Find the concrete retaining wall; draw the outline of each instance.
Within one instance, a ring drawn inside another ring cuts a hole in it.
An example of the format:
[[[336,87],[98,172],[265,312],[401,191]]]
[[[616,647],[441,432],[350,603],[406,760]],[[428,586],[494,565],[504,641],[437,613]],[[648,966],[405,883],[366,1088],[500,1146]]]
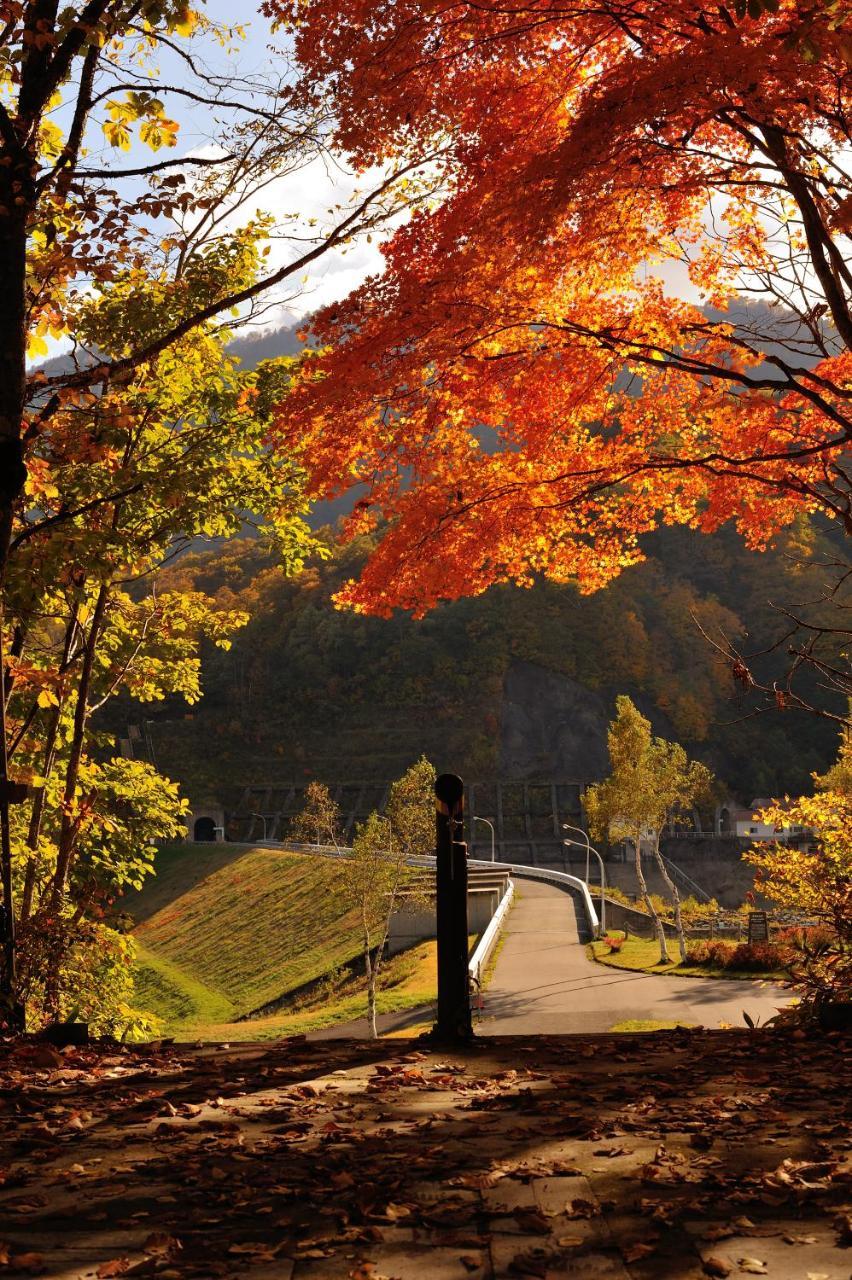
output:
[[[652,918],[642,911],[608,899],[606,903],[606,917],[607,931],[627,929],[629,934],[641,938],[655,938],[656,934]],[[669,925],[664,920],[663,925],[667,937],[676,937],[676,931],[673,925]]]
[[[421,941],[435,938],[437,933],[435,900],[428,905],[402,906],[391,918],[388,940],[388,953],[393,955]],[[500,902],[501,894],[498,889],[473,889],[468,892],[468,916],[470,933],[480,935],[485,931]]]

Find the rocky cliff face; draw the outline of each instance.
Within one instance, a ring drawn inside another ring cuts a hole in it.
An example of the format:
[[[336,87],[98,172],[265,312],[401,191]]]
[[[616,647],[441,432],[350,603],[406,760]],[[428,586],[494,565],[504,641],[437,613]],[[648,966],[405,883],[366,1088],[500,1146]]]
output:
[[[506,675],[501,715],[500,776],[515,778],[546,777],[573,778],[585,782],[601,779],[608,771],[606,730],[613,713],[611,696],[584,687],[568,677],[528,662],[520,661],[512,664]]]
[[[608,774],[607,728],[615,713],[615,698],[620,693],[628,693],[638,708],[651,722],[653,733],[672,739],[677,736],[669,719],[661,713],[648,696],[630,687],[616,686],[592,689],[563,674],[527,661],[514,661],[508,669],[503,688],[499,766],[500,777],[513,779],[544,778],[574,779],[584,784],[602,779]]]

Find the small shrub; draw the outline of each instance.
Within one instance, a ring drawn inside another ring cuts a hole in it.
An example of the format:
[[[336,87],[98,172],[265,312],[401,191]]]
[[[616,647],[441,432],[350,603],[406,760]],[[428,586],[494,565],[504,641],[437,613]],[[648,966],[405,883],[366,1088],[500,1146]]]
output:
[[[778,930],[774,940],[783,948],[800,950],[806,945],[811,948],[827,945],[835,945],[837,941],[837,933],[826,925],[816,925],[814,926],[796,926],[788,927]]]
[[[729,944],[721,940],[703,940],[688,944],[688,963],[698,966],[726,970],[770,972],[782,969],[789,963],[790,954],[788,949],[769,942]]]
[[[603,942],[607,945],[611,953],[616,953],[621,950],[626,940],[626,933],[623,937],[619,937],[612,935],[607,935],[603,938]]]
[[[787,961],[787,957],[782,949],[770,942],[750,943],[739,944],[731,949],[731,957],[727,968],[760,971],[771,971],[783,968]]]
[[[687,949],[688,963],[700,966],[723,968],[727,967],[727,959],[730,949],[725,943],[719,940],[699,940],[701,941],[690,942]]]

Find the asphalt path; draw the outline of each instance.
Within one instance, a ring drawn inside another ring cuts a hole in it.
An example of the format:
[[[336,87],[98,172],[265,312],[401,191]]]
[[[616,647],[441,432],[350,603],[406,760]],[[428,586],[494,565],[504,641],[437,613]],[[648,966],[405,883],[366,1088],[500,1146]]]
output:
[[[612,968],[588,959],[583,945],[585,928],[578,896],[548,883],[517,878],[515,882],[518,895],[505,925],[505,935],[477,1029],[481,1035],[551,1034],[604,1032],[626,1020],[663,1020],[716,1028],[722,1023],[743,1027],[743,1011],[763,1023],[792,998],[790,990],[765,981],[655,976]]]
[[[657,976],[616,969],[588,959],[584,944],[589,938],[578,894],[543,882],[515,877],[516,899],[504,927],[504,936],[491,981],[483,997],[483,1007],[474,1022],[477,1035],[600,1033],[626,1021],[667,1021],[718,1029],[722,1023],[742,1028],[744,1010],[756,1022],[763,1023],[793,998],[789,989],[765,981]],[[380,1034],[406,1031],[434,1021],[435,1005],[427,1005],[377,1018]],[[366,1018],[310,1033],[308,1039],[363,1038],[370,1034]]]

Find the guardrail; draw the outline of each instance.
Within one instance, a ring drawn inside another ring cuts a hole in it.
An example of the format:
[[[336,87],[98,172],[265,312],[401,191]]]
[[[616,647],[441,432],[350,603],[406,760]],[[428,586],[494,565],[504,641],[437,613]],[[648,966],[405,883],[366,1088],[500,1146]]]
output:
[[[496,862],[490,860],[468,859],[468,865],[477,868],[508,872],[510,877],[540,880],[580,894],[589,928],[593,936],[597,936],[600,929],[600,922],[587,883],[580,878],[569,873],[531,867],[524,864]],[[323,857],[339,858],[348,856],[351,852],[351,847],[322,846],[270,840],[256,843],[260,846],[316,854]],[[424,855],[407,859],[409,865],[435,867],[435,855]]]
[[[553,884],[580,895],[589,928],[593,936],[597,936],[600,928],[600,922],[587,884],[581,878],[568,873],[533,867],[523,864],[517,864],[470,859],[467,864],[472,867],[506,871],[514,878],[533,879]],[[424,856],[416,859],[409,859],[412,865],[424,865],[433,866],[435,862],[434,856]]]
[[[490,957],[498,940],[504,922],[513,902],[514,892],[513,881],[509,879],[503,896],[469,960],[468,970],[470,977],[477,987],[481,987],[483,969]]]

